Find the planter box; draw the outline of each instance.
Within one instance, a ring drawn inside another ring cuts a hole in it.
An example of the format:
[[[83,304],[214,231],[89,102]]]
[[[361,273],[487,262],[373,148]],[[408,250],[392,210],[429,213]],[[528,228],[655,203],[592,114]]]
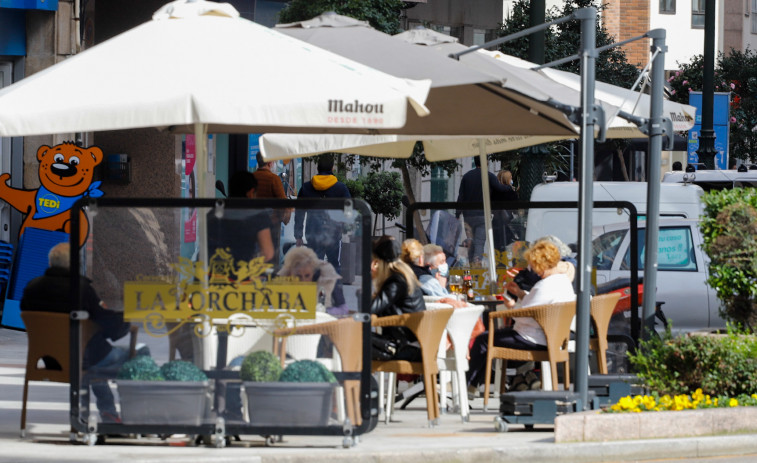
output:
[[[731,433],[757,433],[757,407],[734,407],[729,408],[631,413],[605,413],[591,411],[562,415],[555,419],[555,442],[609,441],[704,436]]]
[[[127,424],[168,424],[201,425],[209,407],[211,395],[210,381],[196,382],[168,381],[144,381],[116,380],[120,402],[122,423]]]
[[[262,426],[289,426],[302,427],[327,426],[332,410],[333,396],[338,383],[304,383],[282,382],[243,382],[245,396],[246,394],[250,425]]]

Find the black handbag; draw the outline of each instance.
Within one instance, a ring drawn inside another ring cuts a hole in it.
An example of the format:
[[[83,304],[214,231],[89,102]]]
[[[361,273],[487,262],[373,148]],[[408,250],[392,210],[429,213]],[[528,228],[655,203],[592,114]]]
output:
[[[385,361],[393,359],[394,357],[400,349],[400,343],[393,339],[385,338],[376,333],[371,333],[372,355],[372,360]]]

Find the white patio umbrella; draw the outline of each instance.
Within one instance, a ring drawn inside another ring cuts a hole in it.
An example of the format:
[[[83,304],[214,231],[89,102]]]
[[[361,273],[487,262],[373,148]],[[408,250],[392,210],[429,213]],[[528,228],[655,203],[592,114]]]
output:
[[[368,133],[378,129],[395,130],[429,113],[424,106],[430,83],[394,77],[244,19],[229,4],[181,0],[169,4],[157,11],[151,20],[20,81],[0,91],[0,136],[20,136],[155,127],[167,128],[182,133],[194,133],[203,140],[206,133],[246,133],[283,131],[311,133],[328,131]],[[206,154],[197,152],[199,165]],[[198,143],[198,151],[205,147]]]

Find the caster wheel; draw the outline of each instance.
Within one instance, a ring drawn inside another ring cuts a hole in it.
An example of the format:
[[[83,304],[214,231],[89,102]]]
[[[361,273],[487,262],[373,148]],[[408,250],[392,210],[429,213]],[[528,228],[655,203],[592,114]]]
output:
[[[497,432],[503,432],[503,433],[508,431],[508,424],[505,420],[500,417],[496,417],[494,420],[494,427]]]
[[[98,438],[97,434],[91,433],[89,433],[84,436],[84,442],[89,446],[93,446],[97,444],[98,442]]]
[[[348,436],[343,439],[343,443],[342,444],[343,448],[350,448],[354,446],[355,444],[354,440],[352,437]]]
[[[213,443],[215,448],[222,448],[226,447],[227,443],[227,437],[225,436],[219,435],[215,435],[213,440],[215,441]]]
[[[526,424],[525,427],[525,429],[529,431],[533,431],[534,427],[534,425],[532,424]]]
[[[275,436],[265,436],[265,446],[267,447],[271,447],[275,445],[276,441],[276,440]]]

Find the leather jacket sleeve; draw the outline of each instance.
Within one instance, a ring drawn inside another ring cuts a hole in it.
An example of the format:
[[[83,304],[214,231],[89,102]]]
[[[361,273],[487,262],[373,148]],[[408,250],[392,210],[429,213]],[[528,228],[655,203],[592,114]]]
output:
[[[382,287],[374,298],[371,304],[371,313],[379,317],[395,315],[403,313],[397,307],[398,302],[407,296],[407,284],[402,279],[389,278],[384,283]]]

